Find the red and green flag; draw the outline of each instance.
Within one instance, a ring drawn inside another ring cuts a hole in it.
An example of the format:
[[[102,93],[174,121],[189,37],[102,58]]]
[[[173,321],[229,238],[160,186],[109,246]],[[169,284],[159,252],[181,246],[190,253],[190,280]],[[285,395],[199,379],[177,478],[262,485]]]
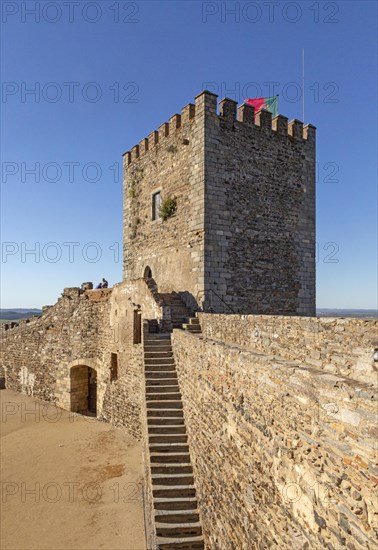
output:
[[[261,97],[259,98],[245,99],[244,103],[251,105],[255,108],[255,112],[259,111],[259,110],[263,109],[267,110],[271,112],[273,117],[278,116],[278,94],[277,96],[267,97],[265,98]]]

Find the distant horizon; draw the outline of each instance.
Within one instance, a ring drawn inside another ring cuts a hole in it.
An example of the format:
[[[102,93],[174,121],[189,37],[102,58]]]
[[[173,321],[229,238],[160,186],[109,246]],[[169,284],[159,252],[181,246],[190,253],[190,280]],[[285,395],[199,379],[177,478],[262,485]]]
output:
[[[331,307],[327,306],[327,307],[316,306],[316,310],[343,311],[373,311],[378,312],[378,307],[361,308],[353,307]],[[29,310],[36,310],[41,311],[43,307],[53,305],[57,302],[53,304],[45,304],[39,307],[32,306],[28,307],[23,306],[15,307],[0,307],[0,311]],[[255,314],[258,315],[260,314]]]

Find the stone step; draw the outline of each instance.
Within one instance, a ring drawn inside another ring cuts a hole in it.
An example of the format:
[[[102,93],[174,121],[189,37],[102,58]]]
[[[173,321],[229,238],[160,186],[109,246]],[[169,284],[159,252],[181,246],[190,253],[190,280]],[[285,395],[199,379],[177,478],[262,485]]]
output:
[[[166,378],[175,379],[177,380],[177,376],[176,369],[172,370],[171,368],[168,372],[163,370],[163,371],[156,370],[150,371],[152,370],[145,371],[145,377],[150,381],[152,381],[152,379],[162,379]]]
[[[174,363],[167,365],[161,364],[145,365],[145,373],[148,372],[154,371],[167,372],[176,372],[176,367]]]
[[[185,434],[149,434],[149,444],[156,443],[186,443],[187,441],[187,435]]]
[[[154,485],[152,491],[154,498],[168,498],[195,497],[195,489],[193,485],[181,486],[162,486]]]
[[[195,317],[191,317],[189,320],[189,324],[192,325],[200,325],[200,323],[199,319]]]
[[[155,409],[152,407],[147,410],[147,415],[148,419],[151,418],[155,418],[157,417],[161,419],[165,419],[174,417],[175,418],[183,418],[183,412],[182,408],[180,409],[167,409],[161,408]]]
[[[145,358],[144,363],[146,368],[150,365],[170,365],[174,364],[174,360],[173,356],[169,357],[161,357],[153,356],[155,357]]]
[[[144,345],[144,353],[153,353],[158,352],[156,353],[163,352],[172,352],[172,347],[169,343],[169,345],[164,344],[164,345],[157,346],[155,345]]]
[[[179,393],[179,387],[176,380],[176,385],[167,385],[163,386],[162,384],[158,385],[150,385],[146,386],[146,394],[151,395],[149,394],[164,393],[175,393],[173,392]]]
[[[154,346],[158,347],[163,346],[171,346],[171,339],[170,334],[169,332],[169,337],[159,338],[159,334],[155,334],[151,337],[147,339],[145,337],[144,342],[143,341],[144,346]]]
[[[147,403],[149,403],[153,401],[179,401],[181,398],[181,394],[176,390],[173,392],[166,392],[160,391],[156,393],[147,393],[146,395],[146,399]]]
[[[167,452],[158,452],[150,450],[150,460],[151,464],[164,464],[168,465],[169,464],[186,464],[190,462],[190,457],[188,452],[183,452],[177,451],[179,452],[167,454]]]
[[[162,523],[172,523],[172,524],[193,522],[197,523],[199,520],[199,515],[198,510],[155,510],[155,521]]]
[[[170,345],[171,343],[171,333],[168,333],[168,335],[162,335],[158,333],[152,335],[151,336],[150,334],[148,338],[144,338],[144,340],[143,344],[146,345],[158,345],[156,346],[165,345]]]
[[[156,532],[157,536],[165,536],[181,538],[184,536],[199,536],[202,534],[202,530],[200,522],[192,522],[177,524],[164,523],[159,521],[155,521]]]
[[[182,410],[183,408],[182,402],[181,399],[179,400],[174,401],[164,400],[158,401],[154,400],[150,401],[147,402],[147,409],[175,409]]]
[[[175,379],[174,377],[170,378],[169,377],[165,378],[158,378],[152,377],[150,378],[146,376],[146,389],[154,388],[158,387],[177,386],[178,388],[178,383],[177,376]]]
[[[199,333],[201,332],[201,328],[200,325],[183,324],[183,328],[186,330],[193,333]]]
[[[161,453],[168,453],[166,454],[174,453],[172,454],[179,453],[189,453],[189,448],[187,443],[181,442],[174,443],[169,442],[163,443],[152,442],[148,444],[150,453],[158,452]]]
[[[154,474],[162,473],[165,474],[171,473],[172,474],[183,473],[192,474],[193,472],[192,465],[189,463],[181,463],[177,464],[171,463],[163,463],[159,464],[151,464],[151,473]]]
[[[147,416],[148,427],[153,426],[155,427],[160,426],[185,426],[185,421],[183,417],[163,417],[157,416],[159,417],[153,417],[149,416],[148,418]]]
[[[155,510],[161,510],[165,512],[168,510],[197,510],[197,501],[196,497],[186,497],[182,498],[154,498],[154,506]]]
[[[196,330],[201,329],[201,325],[199,323],[195,324],[197,323],[192,324],[193,323],[189,323],[191,322],[185,324],[185,328],[188,330],[192,330],[194,331]]]
[[[169,358],[173,357],[173,354],[171,350],[148,351],[144,350],[144,356],[145,360],[148,359],[154,359]]]
[[[159,342],[169,342],[171,338],[171,333],[167,332],[165,333],[157,333],[149,334],[145,335],[143,344],[144,343]]]
[[[166,425],[150,425],[149,423],[148,428],[148,433],[152,435],[153,434],[171,434],[169,435],[178,434],[182,435],[186,434],[186,429],[185,425],[178,425],[180,426],[168,424]]]
[[[159,550],[175,550],[173,549],[181,550],[202,550],[205,548],[204,543],[202,536],[183,538],[178,540],[167,537],[157,537],[157,543]]]
[[[185,486],[194,484],[193,474],[173,474],[169,473],[167,474],[152,474],[152,482],[153,486],[158,485],[162,487],[165,486]]]

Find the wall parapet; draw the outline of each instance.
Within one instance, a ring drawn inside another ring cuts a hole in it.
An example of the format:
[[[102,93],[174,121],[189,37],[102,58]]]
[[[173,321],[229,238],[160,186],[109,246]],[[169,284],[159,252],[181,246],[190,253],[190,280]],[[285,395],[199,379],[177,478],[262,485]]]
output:
[[[376,386],[378,381],[378,364],[373,360],[374,350],[378,348],[378,321],[373,319],[345,318],[327,318],[263,315],[232,315],[198,313],[203,332],[204,338],[212,339],[241,346],[250,349],[291,360],[297,360],[312,368]]]
[[[257,130],[270,132],[278,136],[287,137],[293,141],[301,141],[315,144],[316,127],[311,124],[304,125],[302,121],[295,119],[289,122],[286,116],[280,115],[272,118],[272,113],[266,110],[255,111],[254,107],[245,103],[237,107],[237,102],[229,98],[222,99],[219,103],[219,110],[217,114],[217,95],[205,90],[195,98],[196,104],[188,104],[181,110],[181,114],[175,114],[169,118],[169,122],[165,122],[137,144],[123,154],[126,167],[137,160],[144,154],[163,144],[165,140],[180,130],[185,124],[194,120],[203,95],[206,97],[205,108],[205,115],[218,114],[219,120],[230,124],[243,124],[252,131]]]

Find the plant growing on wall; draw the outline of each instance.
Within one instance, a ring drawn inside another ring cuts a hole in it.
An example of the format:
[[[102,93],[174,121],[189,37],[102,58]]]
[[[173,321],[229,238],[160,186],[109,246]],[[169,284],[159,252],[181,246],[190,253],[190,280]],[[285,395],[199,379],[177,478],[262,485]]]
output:
[[[144,169],[142,168],[137,167],[134,171],[129,177],[129,187],[128,194],[131,199],[135,198],[137,194],[138,184],[142,181],[143,177]]]
[[[166,220],[173,215],[176,211],[177,206],[177,202],[175,198],[169,197],[162,202],[159,213],[160,219],[161,217],[164,221]]]

